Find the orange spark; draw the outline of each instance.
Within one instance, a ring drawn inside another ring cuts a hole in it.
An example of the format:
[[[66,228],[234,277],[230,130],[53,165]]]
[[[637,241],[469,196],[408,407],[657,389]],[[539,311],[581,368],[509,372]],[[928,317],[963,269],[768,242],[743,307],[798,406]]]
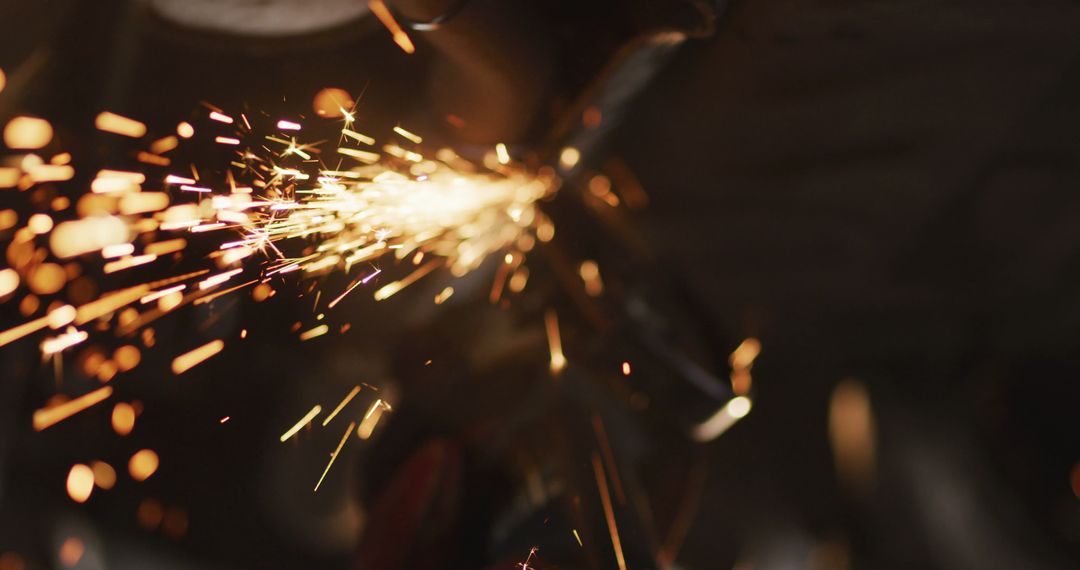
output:
[[[172,363],[172,371],[178,375],[183,373],[220,352],[224,347],[224,343],[220,338],[194,349],[175,358]]]
[[[557,314],[553,309],[549,309],[545,315],[545,324],[549,346],[550,362],[549,368],[552,374],[557,375],[566,367],[567,361],[563,352],[562,347]]]
[[[394,18],[391,13],[382,0],[370,0],[368,4],[370,10],[391,33],[394,41],[406,54],[413,54],[415,51],[415,47],[409,37]]]
[[[95,118],[95,127],[100,130],[134,138],[138,138],[144,136],[147,130],[145,124],[129,118],[109,112],[102,112]]]
[[[626,565],[610,496],[608,489],[607,483],[600,457],[596,453],[592,453],[592,462],[601,500],[615,555],[620,570],[626,570]]]
[[[113,392],[112,386],[105,386],[82,396],[52,407],[39,409],[34,412],[32,420],[34,431],[41,431],[110,397]]]

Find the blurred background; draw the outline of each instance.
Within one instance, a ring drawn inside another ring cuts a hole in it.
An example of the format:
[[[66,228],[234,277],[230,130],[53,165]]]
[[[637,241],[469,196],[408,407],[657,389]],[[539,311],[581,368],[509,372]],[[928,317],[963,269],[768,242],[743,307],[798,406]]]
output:
[[[487,0],[0,0],[0,122],[25,114],[49,118],[65,148],[103,162],[124,150],[92,127],[99,110],[115,111],[164,129],[205,112],[200,103],[275,117],[311,114],[315,94],[330,86],[351,94],[360,121],[371,130],[402,124],[469,157],[502,142],[526,165],[555,167],[563,187],[542,209],[556,222],[556,238],[531,255],[529,288],[492,303],[487,290],[497,263],[455,282],[455,297],[438,307],[430,301],[445,283],[421,284],[382,304],[351,296],[326,318],[349,332],[301,344],[290,327],[312,311],[301,290],[256,304],[247,300],[196,307],[156,327],[158,351],[146,350],[140,367],[113,380],[118,396],[137,405],[138,421],[125,438],[111,429],[109,408],[86,412],[47,432],[32,431],[30,415],[54,394],[80,395],[100,381],[43,363],[33,340],[0,349],[0,568],[680,568],[684,569],[1067,568],[1080,564],[1080,100],[1080,6],[1070,1],[927,1]],[[309,492],[340,437],[332,430],[306,430],[283,444],[277,437],[317,402],[332,406],[358,384],[364,407],[378,396],[394,406],[368,440],[347,447],[317,494]],[[121,473],[114,486],[77,505],[64,490],[72,462],[107,461]],[[165,374],[175,352],[244,328],[251,338],[181,377]],[[556,308],[569,366],[552,381],[544,317]],[[152,447],[162,459],[155,477],[139,484],[123,475],[128,456]],[[0,306],[4,330],[20,322],[17,299]]]

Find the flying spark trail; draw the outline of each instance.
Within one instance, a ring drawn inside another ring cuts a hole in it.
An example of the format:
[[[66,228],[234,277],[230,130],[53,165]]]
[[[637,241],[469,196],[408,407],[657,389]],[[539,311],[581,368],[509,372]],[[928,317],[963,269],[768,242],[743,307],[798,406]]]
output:
[[[315,405],[310,411],[280,437],[280,441],[283,443],[292,437],[308,424],[320,413],[322,409],[321,405]]]
[[[360,424],[357,431],[360,438],[365,440],[370,437],[381,417],[384,410],[388,410],[389,406],[381,399],[377,399],[369,408]]]
[[[43,119],[16,116],[4,129],[5,144],[14,152],[0,157],[0,188],[18,189],[4,198],[25,203],[25,209],[0,209],[0,233],[9,267],[0,269],[0,298],[26,320],[0,330],[0,347],[36,335],[40,352],[55,364],[58,383],[66,359],[84,376],[105,383],[134,368],[154,351],[168,350],[149,325],[186,307],[205,305],[241,292],[259,303],[300,282],[312,297],[311,311],[321,322],[320,301],[334,295],[325,308],[332,309],[358,288],[369,285],[385,271],[393,279],[369,293],[380,302],[425,278],[465,276],[494,255],[508,260],[498,266],[497,287],[520,293],[529,274],[524,259],[537,241],[549,241],[555,230],[536,205],[558,187],[551,168],[535,173],[512,161],[505,145],[494,147],[497,162],[474,164],[449,149],[425,150],[423,137],[397,125],[381,142],[369,131],[359,132],[343,99],[335,143],[326,148],[297,138],[319,130],[318,123],[279,119],[268,125],[208,105],[204,115],[163,132],[134,119],[106,111],[94,117],[94,126],[119,144],[143,145],[90,170],[83,183],[75,175],[85,169],[74,156],[57,148],[52,125]],[[111,398],[115,388],[107,385],[70,400],[55,398],[32,414],[33,429],[40,432]],[[352,433],[368,440],[391,405],[377,398],[359,421],[350,423],[314,488],[317,493]],[[180,354],[164,354],[175,376],[186,373],[226,349],[226,335]],[[119,438],[132,434],[141,404],[117,402],[111,412],[112,429]],[[145,448],[131,457],[128,470],[135,481],[146,480],[160,467],[157,453]],[[302,342],[348,330],[349,326],[297,322],[294,331]],[[97,476],[80,467],[68,491],[72,500],[87,500]],[[316,405],[279,438],[283,443],[314,422],[323,409]],[[347,408],[361,390],[356,385],[321,422],[324,427]],[[412,42],[398,26],[394,40],[411,54]],[[218,163],[189,163],[190,156],[222,156]],[[455,290],[445,285],[435,304],[444,302]],[[238,337],[247,339],[250,323],[244,323]],[[214,313],[199,326],[207,327],[221,315]],[[224,425],[231,416],[214,419]]]
[[[392,265],[417,267],[374,290],[375,300],[384,301],[427,276],[441,271],[458,278],[478,268],[492,254],[504,255],[513,265],[500,265],[497,287],[513,272],[510,291],[521,291],[523,262],[533,244],[551,236],[551,222],[536,210],[536,203],[557,187],[549,173],[538,176],[511,162],[505,144],[495,148],[496,170],[485,170],[446,148],[425,156],[422,137],[398,125],[387,135],[410,149],[354,130],[355,115],[342,109],[338,155],[353,165],[325,164],[318,144],[266,133],[288,132],[297,136],[315,127],[282,118],[256,129],[245,114],[231,115],[209,104],[203,127],[182,121],[173,132],[159,133],[143,122],[108,111],[98,114],[93,122],[99,130],[146,146],[129,156],[140,156],[138,165],[98,168],[85,194],[53,200],[50,209],[25,214],[0,215],[10,268],[0,271],[0,294],[17,303],[27,320],[0,332],[0,346],[53,330],[39,345],[43,354],[58,360],[83,358],[110,331],[120,338],[139,334],[153,342],[149,324],[186,306],[204,304],[247,290],[256,301],[272,296],[285,278],[317,282],[335,274],[346,276],[349,285],[336,291],[326,308],[333,308],[357,288],[367,285]],[[1,158],[0,183],[25,191],[70,180],[80,165],[70,153],[56,152],[52,126],[45,120],[19,116],[8,124],[16,154]],[[182,374],[224,350],[226,341],[218,339],[172,358],[172,373]],[[203,151],[229,155],[223,176],[214,165],[184,165],[170,156],[192,146]],[[118,372],[115,362],[92,358],[89,373],[106,381]],[[383,402],[369,410],[357,432],[366,438],[388,406]],[[332,332],[326,323],[307,328],[298,338],[309,341]],[[447,286],[436,302],[445,301],[454,289]],[[323,291],[319,287],[313,312],[317,312]],[[560,355],[553,352],[553,371]],[[358,266],[368,269],[353,277]]]
[[[346,431],[343,435],[336,449],[331,456],[330,460],[312,492],[317,492],[329,471],[336,460],[356,425],[354,421],[350,423]]]
[[[51,407],[34,411],[32,423],[35,431],[41,431],[109,398],[113,392],[113,387],[105,386],[89,393],[64,403]]]
[[[327,426],[330,421],[360,392],[360,386],[355,386],[329,415],[322,421],[322,426]]]
[[[550,360],[550,370],[553,375],[557,375],[566,367],[567,362],[563,352],[559,329],[557,313],[553,310],[548,310],[545,316],[545,324],[549,346]]]
[[[594,453],[592,457],[592,463],[605,516],[617,563],[620,570],[626,570],[626,564],[609,491],[603,466],[600,457]]]

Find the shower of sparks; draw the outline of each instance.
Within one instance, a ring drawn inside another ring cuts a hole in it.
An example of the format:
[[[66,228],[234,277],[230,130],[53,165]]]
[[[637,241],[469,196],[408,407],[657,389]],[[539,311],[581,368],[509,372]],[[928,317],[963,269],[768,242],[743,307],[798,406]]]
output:
[[[478,268],[493,253],[513,261],[499,266],[497,287],[520,291],[527,275],[523,262],[531,243],[549,240],[554,229],[535,207],[556,186],[512,163],[504,145],[500,145],[498,171],[485,170],[445,148],[426,157],[422,137],[398,125],[388,137],[409,148],[356,131],[354,110],[344,114],[336,153],[294,138],[312,127],[282,117],[256,130],[246,114],[230,115],[210,105],[201,128],[181,121],[172,132],[155,132],[143,122],[110,112],[99,113],[93,123],[101,131],[133,139],[147,148],[129,153],[139,161],[97,169],[84,196],[54,198],[47,209],[35,212],[0,211],[0,231],[4,231],[9,268],[0,269],[0,294],[20,308],[27,320],[0,332],[0,347],[36,334],[42,354],[60,363],[93,354],[104,332],[143,338],[149,351],[155,343],[149,324],[186,306],[205,304],[247,290],[257,302],[274,295],[286,278],[308,282],[316,289],[313,313],[321,320],[320,298],[332,299],[324,307],[333,308],[355,289],[369,285],[386,270],[396,274],[372,293],[376,300],[386,300],[425,277],[442,271],[458,278]],[[0,185],[26,191],[72,179],[79,164],[70,153],[54,151],[53,126],[43,119],[16,116],[4,128],[5,143],[16,152],[0,161]],[[34,429],[44,429],[109,397],[112,389],[106,386],[79,398],[34,413]],[[205,151],[217,147],[228,156],[229,170],[181,163],[168,155],[193,144]],[[172,373],[180,375],[224,350],[225,342],[219,339],[172,357]],[[79,369],[106,382],[125,370],[107,358],[91,358]],[[356,432],[366,439],[389,406],[382,402],[370,409]],[[298,335],[306,341],[348,328],[311,323]],[[565,366],[555,324],[551,368]],[[444,302],[454,290],[446,286],[435,302]],[[333,284],[333,273],[345,278],[347,286]]]
[[[329,415],[323,420],[322,425],[325,427],[361,390],[360,386],[355,386]]]
[[[333,453],[326,467],[316,485],[314,488],[313,492],[317,492],[329,471],[336,460],[356,425],[355,421],[350,423],[346,431],[343,435],[336,449]]]
[[[280,441],[283,443],[292,437],[308,424],[320,413],[322,409],[321,405],[316,405],[295,424],[280,437]]]
[[[283,283],[302,281],[313,298],[311,313],[322,322],[321,299],[330,299],[327,310],[386,271],[393,277],[374,291],[374,299],[384,301],[429,275],[443,272],[458,278],[480,267],[490,255],[502,256],[495,287],[521,292],[528,275],[523,259],[536,240],[549,241],[555,229],[535,208],[557,185],[514,164],[504,144],[497,146],[498,164],[474,165],[446,148],[425,156],[424,138],[398,125],[384,142],[355,130],[356,112],[346,99],[338,103],[343,120],[335,147],[297,140],[318,127],[281,118],[258,130],[246,114],[229,115],[207,103],[206,121],[182,122],[162,133],[135,119],[103,111],[93,121],[99,131],[138,141],[116,164],[90,172],[83,193],[60,184],[74,179],[80,165],[69,152],[57,152],[53,126],[43,119],[16,116],[3,127],[4,144],[17,153],[0,157],[0,187],[20,190],[11,197],[29,196],[39,211],[0,210],[0,222],[9,268],[0,269],[0,296],[27,319],[0,332],[0,347],[36,334],[40,352],[55,364],[59,382],[66,358],[85,376],[107,382],[137,366],[159,343],[150,324],[187,306],[204,305],[244,290],[258,303],[274,296]],[[58,396],[32,415],[33,428],[40,432],[112,397],[114,387],[107,385],[68,401]],[[80,502],[88,499],[95,483],[105,490],[115,484],[115,469],[97,461],[92,468],[79,464],[68,480],[69,496]],[[377,398],[358,424],[351,421],[313,490],[317,492],[354,430],[362,441],[370,438],[391,405]],[[221,337],[181,354],[170,353],[172,373],[181,375],[225,350],[225,341]],[[112,409],[111,424],[117,436],[131,435],[141,404],[120,401]],[[129,458],[128,469],[133,480],[144,481],[160,468],[157,453],[145,448]],[[407,54],[416,49],[381,0],[372,0],[372,9]],[[186,164],[178,155],[194,145],[195,150],[228,155],[228,166]],[[297,322],[292,331],[304,342],[350,327]],[[279,438],[283,443],[314,422],[323,409],[317,405]],[[361,390],[356,385],[322,422],[323,427],[344,411]],[[446,286],[435,302],[444,302],[455,290]],[[208,328],[220,315],[213,314],[203,322]],[[522,567],[530,569],[535,547]]]

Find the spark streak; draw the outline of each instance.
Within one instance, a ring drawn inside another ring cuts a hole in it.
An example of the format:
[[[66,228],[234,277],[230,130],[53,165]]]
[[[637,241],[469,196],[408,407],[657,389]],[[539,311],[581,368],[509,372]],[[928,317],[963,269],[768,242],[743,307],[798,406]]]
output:
[[[316,405],[295,424],[280,437],[280,441],[283,443],[300,431],[303,427],[307,425],[320,413],[322,409],[321,405]]]
[[[415,47],[409,37],[394,18],[382,0],[370,0],[368,4],[371,11],[391,33],[394,41],[406,54],[411,54],[415,52]]]
[[[365,440],[369,438],[380,419],[383,412],[388,407],[381,399],[377,399],[369,408],[362,421],[357,431],[360,438]]]
[[[360,386],[355,386],[329,415],[323,420],[322,425],[325,427],[360,391]]]
[[[354,421],[350,423],[346,431],[343,435],[336,449],[331,456],[330,460],[315,487],[313,492],[317,492],[327,474],[339,455],[342,449],[356,425]]]
[[[548,310],[545,315],[545,324],[549,346],[550,362],[550,370],[553,375],[557,375],[567,366],[567,361],[563,352],[559,328],[557,313],[553,310]]]
[[[621,570],[626,570],[626,565],[619,535],[611,499],[603,467],[599,456],[595,453],[592,454],[592,463],[607,524],[617,563]]]
[[[113,387],[105,386],[84,395],[53,407],[40,409],[34,412],[32,422],[35,431],[41,431],[109,398],[113,392]]]
[[[144,136],[147,130],[145,124],[129,118],[109,112],[102,112],[95,118],[95,126],[100,130],[129,137],[136,138]]]
[[[224,347],[224,342],[219,339],[210,342],[175,358],[172,363],[172,369],[173,373],[178,375],[183,373],[220,352]]]

